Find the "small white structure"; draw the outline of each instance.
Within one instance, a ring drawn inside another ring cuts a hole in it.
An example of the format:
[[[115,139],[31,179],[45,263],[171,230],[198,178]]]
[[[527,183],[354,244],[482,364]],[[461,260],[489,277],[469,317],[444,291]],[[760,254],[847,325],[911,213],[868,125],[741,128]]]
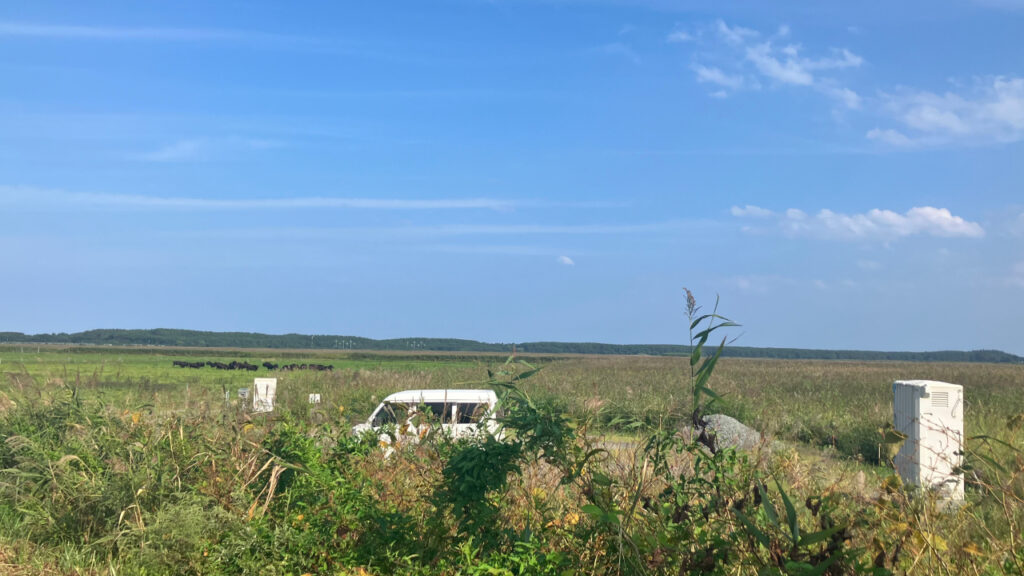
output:
[[[239,388],[237,391],[237,395],[239,399],[243,400],[247,400],[250,395],[250,388]]]
[[[964,496],[964,474],[957,472],[962,462],[963,416],[963,389],[960,385],[928,380],[910,380],[893,382],[894,400],[894,428],[907,437],[894,460],[895,467],[904,482],[935,490],[946,500],[962,500]]]
[[[321,395],[318,393],[312,393],[310,394],[309,395],[309,400],[308,400],[310,404],[317,404],[321,403]]]
[[[253,388],[253,412],[259,413],[262,412],[269,412],[273,411],[276,394],[277,378],[255,378]]]

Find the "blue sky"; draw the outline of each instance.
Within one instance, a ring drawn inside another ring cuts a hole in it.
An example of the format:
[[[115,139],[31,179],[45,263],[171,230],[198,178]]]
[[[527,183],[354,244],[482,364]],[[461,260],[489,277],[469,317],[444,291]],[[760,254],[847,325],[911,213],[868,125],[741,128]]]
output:
[[[935,2],[774,2],[419,0],[406,2],[24,3],[0,6],[0,330],[43,332],[149,327],[345,334],[373,337],[436,336],[507,342],[541,340],[679,344],[685,340],[683,285],[744,325],[739,345],[904,350],[997,348],[1024,355],[1024,3],[1014,0]]]

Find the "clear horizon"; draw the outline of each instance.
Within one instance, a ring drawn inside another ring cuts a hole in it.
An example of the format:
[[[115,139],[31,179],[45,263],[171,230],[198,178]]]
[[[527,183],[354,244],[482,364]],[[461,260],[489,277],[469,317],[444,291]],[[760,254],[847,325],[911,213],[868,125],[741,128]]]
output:
[[[208,331],[454,338],[491,342],[539,341],[685,344],[684,285],[709,312],[719,295],[721,313],[742,324],[736,346],[890,351],[997,350],[1024,356],[1024,49],[1024,1],[979,1],[736,5],[678,0],[497,0],[445,0],[359,5],[314,2],[298,8],[267,2],[146,4],[46,2],[0,7],[0,222],[0,332],[69,333],[109,326],[175,326]]]

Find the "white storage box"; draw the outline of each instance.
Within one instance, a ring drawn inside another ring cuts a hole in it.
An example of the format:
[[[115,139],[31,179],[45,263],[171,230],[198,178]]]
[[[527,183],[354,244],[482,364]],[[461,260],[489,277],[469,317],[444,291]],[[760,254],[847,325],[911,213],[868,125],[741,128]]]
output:
[[[894,428],[907,437],[894,460],[895,467],[904,482],[935,490],[944,498],[952,500],[962,500],[964,495],[963,474],[958,471],[962,461],[963,423],[963,389],[961,385],[925,380],[908,380],[893,382],[894,400]]]

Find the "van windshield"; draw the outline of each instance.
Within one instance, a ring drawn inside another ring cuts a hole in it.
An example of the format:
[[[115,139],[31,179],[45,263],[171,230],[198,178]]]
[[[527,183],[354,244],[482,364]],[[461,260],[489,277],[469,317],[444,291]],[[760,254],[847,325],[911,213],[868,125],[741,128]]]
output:
[[[374,417],[372,424],[374,427],[381,426],[388,424],[396,424],[400,422],[405,422],[408,418],[410,410],[410,406],[405,404],[388,402],[383,404]]]

